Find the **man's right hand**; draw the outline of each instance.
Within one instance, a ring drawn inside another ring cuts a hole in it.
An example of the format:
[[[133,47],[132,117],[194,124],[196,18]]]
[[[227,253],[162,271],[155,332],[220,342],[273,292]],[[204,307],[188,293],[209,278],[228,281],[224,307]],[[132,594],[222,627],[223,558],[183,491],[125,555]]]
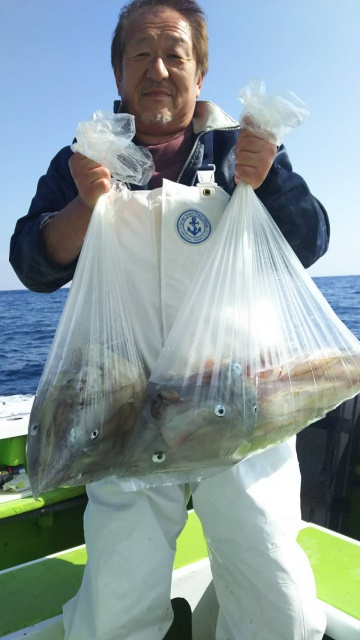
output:
[[[78,190],[80,199],[90,210],[94,209],[97,199],[102,195],[110,190],[111,186],[111,175],[108,169],[79,153],[74,153],[69,160],[69,167],[70,171]]]
[[[69,160],[69,168],[78,190],[78,195],[52,218],[42,229],[42,234],[46,255],[54,263],[65,266],[73,262],[79,255],[95,204],[100,196],[108,192],[111,187],[111,176],[109,170],[79,153],[75,153]]]

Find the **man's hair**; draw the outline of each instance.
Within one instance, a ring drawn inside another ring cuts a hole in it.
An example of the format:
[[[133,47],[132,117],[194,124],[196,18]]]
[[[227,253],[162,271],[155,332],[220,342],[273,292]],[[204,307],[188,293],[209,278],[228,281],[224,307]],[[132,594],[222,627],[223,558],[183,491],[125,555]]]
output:
[[[125,44],[126,32],[129,23],[141,10],[153,7],[164,7],[173,9],[184,17],[189,24],[191,29],[193,46],[197,68],[197,74],[201,73],[205,75],[208,69],[208,39],[205,15],[203,11],[195,0],[131,0],[121,10],[116,28],[114,32],[111,48],[111,62],[114,72],[120,71],[121,67]]]

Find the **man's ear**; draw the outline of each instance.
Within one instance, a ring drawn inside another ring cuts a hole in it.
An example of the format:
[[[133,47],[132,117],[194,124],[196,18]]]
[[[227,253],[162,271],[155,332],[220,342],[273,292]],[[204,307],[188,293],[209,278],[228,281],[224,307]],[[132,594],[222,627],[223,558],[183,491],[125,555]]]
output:
[[[200,95],[201,90],[204,78],[204,73],[202,72],[200,72],[196,84],[196,97],[197,99]]]
[[[115,78],[118,94],[121,98],[121,79],[119,71],[118,70],[114,72]]]

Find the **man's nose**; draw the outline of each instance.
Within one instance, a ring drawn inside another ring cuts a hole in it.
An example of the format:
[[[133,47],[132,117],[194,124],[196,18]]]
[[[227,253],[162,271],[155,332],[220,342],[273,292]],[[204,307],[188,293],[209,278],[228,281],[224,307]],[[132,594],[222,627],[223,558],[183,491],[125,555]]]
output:
[[[155,80],[161,80],[169,77],[167,67],[162,57],[158,56],[151,59],[148,68],[147,72],[147,76]]]

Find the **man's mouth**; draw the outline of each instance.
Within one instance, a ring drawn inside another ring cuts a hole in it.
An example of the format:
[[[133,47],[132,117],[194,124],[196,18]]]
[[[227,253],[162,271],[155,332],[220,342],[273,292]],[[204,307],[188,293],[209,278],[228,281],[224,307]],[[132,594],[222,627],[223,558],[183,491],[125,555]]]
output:
[[[171,93],[167,91],[163,90],[155,89],[151,89],[151,90],[143,92],[143,96],[144,95],[148,97],[171,97]]]
[[[171,97],[173,92],[169,88],[162,86],[145,86],[142,91],[142,95],[144,95],[148,97]]]

